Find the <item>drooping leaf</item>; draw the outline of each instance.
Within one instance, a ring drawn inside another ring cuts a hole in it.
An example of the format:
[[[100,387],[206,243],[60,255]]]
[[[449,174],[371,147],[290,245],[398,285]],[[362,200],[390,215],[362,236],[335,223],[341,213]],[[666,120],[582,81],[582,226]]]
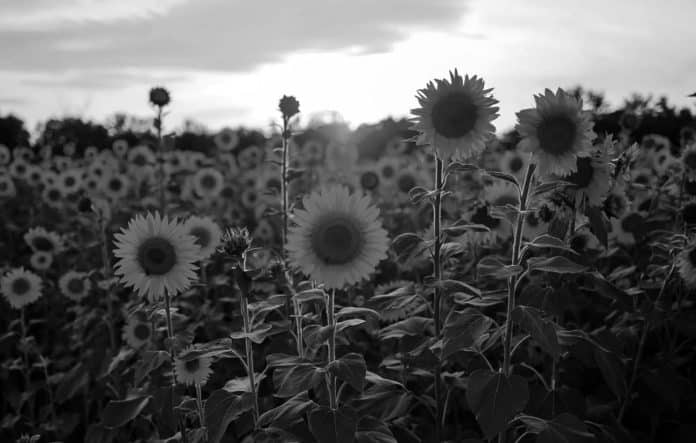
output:
[[[209,396],[205,404],[205,412],[206,424],[208,431],[208,439],[209,443],[216,443],[220,442],[227,428],[231,422],[253,407],[253,396],[249,393],[244,393],[240,395],[229,392],[223,389],[218,389]]]
[[[499,279],[507,279],[507,278],[520,273],[525,269],[518,265],[509,265],[506,261],[499,257],[493,256],[485,256],[477,264],[477,269],[479,277],[491,277]]]
[[[399,339],[405,336],[414,335],[422,336],[433,330],[433,320],[430,318],[415,316],[395,323],[384,328],[380,332],[381,339],[386,340],[386,339],[395,338]]]
[[[129,399],[116,401],[111,399],[102,412],[102,423],[109,428],[117,428],[122,426],[129,422],[140,414],[141,411],[146,407],[152,396],[141,396]]]
[[[586,266],[576,263],[565,257],[561,256],[548,257],[548,258],[535,257],[528,259],[528,267],[530,271],[534,270],[546,272],[565,274],[574,273],[581,273],[589,270]]]
[[[279,406],[263,413],[259,418],[258,425],[262,427],[267,427],[272,426],[284,429],[299,421],[303,420],[303,415],[318,405],[313,401],[309,399],[307,391],[304,391],[289,399]]]
[[[361,316],[371,317],[376,319],[380,319],[380,314],[376,311],[368,308],[360,307],[349,306],[340,309],[335,315],[337,320],[343,317],[356,315]]]
[[[555,360],[559,358],[561,350],[554,324],[550,320],[544,319],[540,310],[532,307],[519,305],[512,311],[512,317],[513,321],[519,324],[525,331],[529,333],[532,337],[541,347],[545,351]]]
[[[453,354],[459,351],[466,350],[478,345],[482,340],[493,322],[493,320],[475,309],[470,308],[460,311],[452,311],[446,320],[443,330],[443,346],[441,359],[446,359]]]
[[[466,396],[469,406],[474,413],[486,439],[490,439],[500,432],[506,429],[509,422],[526,406],[529,396],[528,386],[526,380],[519,376],[513,374],[509,378],[500,373],[493,372],[489,370],[480,369],[472,373],[469,378]]]
[[[332,362],[327,366],[327,370],[329,371],[339,379],[345,381],[352,387],[359,392],[363,391],[365,384],[365,378],[367,369],[364,358],[361,354],[355,353],[349,353]]]
[[[309,390],[318,384],[321,380],[323,376],[323,370],[310,363],[302,363],[293,366],[276,368],[273,373],[273,381],[277,390],[275,395],[282,398],[294,396],[301,392]]]
[[[546,428],[539,433],[536,443],[588,443],[595,440],[595,435],[589,432],[586,425],[579,419],[575,416],[569,413],[563,413],[556,416],[551,420],[546,422]]]
[[[310,430],[319,443],[354,443],[357,427],[357,420],[355,414],[352,410],[345,408],[341,408],[334,410],[322,406],[312,411],[309,417]]]
[[[604,246],[606,248],[608,245],[608,227],[609,223],[604,212],[601,207],[587,206],[585,213],[588,217],[590,230]]]
[[[357,426],[356,441],[358,443],[397,443],[397,441],[392,433],[386,423],[371,416],[365,416],[360,419]]]
[[[55,393],[55,399],[56,403],[61,404],[75,396],[89,381],[89,375],[86,369],[82,363],[78,363],[77,365],[64,375]]]
[[[488,171],[487,169],[486,174],[490,176],[504,181],[513,184],[519,192],[519,190],[520,186],[518,180],[513,176],[507,173],[502,172],[498,171]]]
[[[153,370],[158,368],[170,359],[170,354],[165,351],[147,351],[143,353],[142,358],[135,367],[134,381],[137,387]]]
[[[615,353],[607,352],[597,348],[593,348],[595,361],[601,372],[606,383],[619,400],[625,398],[627,389],[625,376],[621,361]]]

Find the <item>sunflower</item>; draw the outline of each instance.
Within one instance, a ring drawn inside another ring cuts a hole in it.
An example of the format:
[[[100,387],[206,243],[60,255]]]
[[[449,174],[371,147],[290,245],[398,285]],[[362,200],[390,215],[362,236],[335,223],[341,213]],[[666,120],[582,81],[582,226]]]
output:
[[[687,175],[688,179],[692,180],[696,180],[696,143],[694,143],[688,146],[687,146],[682,155],[681,159],[684,169],[684,170]]]
[[[325,144],[321,141],[317,139],[309,139],[304,143],[300,149],[300,155],[305,161],[310,162],[317,162],[321,160],[324,154]]]
[[[391,156],[400,156],[404,155],[408,152],[409,146],[409,141],[401,137],[396,136],[387,141],[385,148],[385,154]]]
[[[520,180],[524,178],[528,163],[528,155],[525,155],[517,150],[506,150],[500,160],[500,170],[503,172],[513,176]]]
[[[25,180],[27,174],[29,170],[29,165],[24,159],[20,158],[15,158],[9,167],[9,171],[11,175],[15,178],[19,180]]]
[[[97,147],[95,146],[89,146],[84,150],[83,157],[87,162],[88,163],[90,163],[96,158],[99,151]]]
[[[16,196],[16,188],[14,182],[12,178],[9,174],[4,173],[0,171],[0,198],[11,198]]]
[[[392,157],[386,157],[379,161],[377,165],[377,169],[380,175],[380,182],[391,185],[395,183],[397,179],[398,174],[400,167],[399,161]]]
[[[590,230],[587,226],[584,226],[577,230],[576,230],[570,239],[569,244],[574,251],[581,255],[585,255],[589,253],[601,251],[602,245],[594,234]]]
[[[397,190],[401,193],[408,195],[411,190],[412,189],[420,184],[421,180],[419,175],[415,169],[411,168],[404,168],[399,170],[395,182]]]
[[[46,252],[34,252],[30,258],[30,263],[33,269],[40,271],[45,271],[49,269],[53,262],[53,254]]]
[[[265,219],[261,219],[254,230],[253,237],[260,240],[262,244],[270,244],[275,240],[276,232],[273,226],[269,221]]]
[[[600,206],[611,187],[611,179],[612,171],[611,164],[608,157],[608,150],[606,144],[597,150],[589,157],[576,157],[576,171],[561,179],[573,184],[571,191],[575,193],[580,202],[586,202],[591,206]]]
[[[42,293],[42,281],[37,275],[30,271],[27,271],[23,268],[15,268],[4,275],[0,280],[0,290],[12,307],[16,309],[20,309],[41,297]]]
[[[217,169],[211,168],[205,168],[198,171],[193,177],[193,186],[196,193],[198,196],[206,198],[215,198],[219,195],[224,185],[224,180],[222,174]]]
[[[531,211],[526,213],[524,228],[524,237],[528,239],[533,239],[543,234],[548,233],[549,223],[543,221],[536,211]]]
[[[76,302],[80,301],[86,297],[91,289],[91,282],[86,273],[73,271],[69,271],[60,277],[58,284],[61,291],[66,297]]]
[[[156,213],[144,216],[138,215],[131,219],[127,229],[123,228],[116,236],[114,255],[119,258],[116,267],[115,274],[121,277],[121,281],[126,285],[135,288],[141,296],[145,295],[152,301],[159,299],[166,291],[170,295],[174,295],[188,288],[196,276],[194,262],[198,260],[200,248],[196,243],[196,239],[186,233],[184,226],[175,219],[171,220]]]
[[[129,163],[138,168],[145,168],[149,166],[154,166],[156,159],[155,155],[149,147],[145,145],[140,145],[131,149],[128,153],[127,159]]]
[[[105,174],[101,180],[100,187],[105,196],[107,196],[110,200],[115,201],[121,200],[128,195],[130,183],[127,177],[122,174],[116,172],[112,174]]]
[[[189,346],[176,358],[175,365],[175,372],[177,381],[181,384],[188,385],[204,385],[212,373],[211,366],[212,361],[210,357],[204,356],[200,356],[193,354],[197,349],[193,346]]]
[[[26,175],[26,181],[32,186],[38,186],[42,183],[43,179],[43,172],[40,167],[31,165]]]
[[[687,287],[691,289],[696,288],[696,243],[690,243],[677,257],[677,267],[679,274],[684,281]]]
[[[11,152],[9,148],[5,145],[4,144],[0,144],[0,166],[2,166],[6,165],[10,162],[11,158]]]
[[[222,232],[218,225],[209,217],[202,217],[192,216],[185,222],[184,227],[186,233],[194,237],[197,245],[201,248],[199,254],[201,261],[210,257],[219,245],[222,237]]]
[[[639,212],[626,212],[621,218],[610,218],[611,229],[610,234],[618,243],[627,246],[635,244],[637,238],[641,236],[645,228],[645,219]]]
[[[257,190],[252,188],[245,188],[242,193],[241,197],[241,201],[243,205],[247,208],[255,208],[259,201],[259,195]]]
[[[263,150],[255,145],[250,145],[240,151],[237,156],[238,163],[240,168],[244,170],[256,169],[261,163],[263,159]]]
[[[82,174],[79,170],[75,169],[70,169],[63,172],[59,175],[57,184],[60,186],[64,195],[69,195],[79,191],[82,183]]]
[[[117,157],[121,158],[125,158],[127,152],[129,148],[129,146],[128,141],[127,141],[123,139],[118,139],[113,142],[112,147],[113,152]]]
[[[236,131],[228,128],[224,128],[215,135],[214,141],[219,151],[226,152],[230,152],[238,145],[239,141],[239,137]]]
[[[518,121],[516,128],[522,139],[518,145],[524,150],[533,154],[532,161],[537,164],[540,175],[552,175],[564,176],[577,170],[576,157],[588,156],[592,146],[592,142],[596,136],[592,129],[593,125],[590,112],[582,111],[582,100],[571,95],[559,88],[555,94],[547,88],[543,95],[534,95],[536,107],[523,110],[517,113]]]
[[[151,338],[153,334],[153,328],[151,323],[143,312],[137,312],[130,316],[123,328],[123,337],[128,345],[135,349],[138,349],[150,343]]]
[[[417,145],[431,145],[441,158],[449,158],[459,151],[466,159],[477,155],[485,149],[485,142],[494,133],[495,127],[490,123],[498,116],[497,112],[499,108],[494,106],[498,102],[489,95],[492,89],[484,89],[484,81],[476,76],[462,78],[456,70],[450,73],[450,80],[444,79],[429,82],[424,89],[419,90],[416,97],[421,107],[411,110],[412,114],[416,115],[414,127],[420,134],[417,140]]]
[[[63,247],[63,242],[60,236],[53,232],[48,231],[42,227],[37,227],[29,229],[25,234],[24,239],[25,241],[34,252],[44,252],[52,254],[59,253]]]
[[[500,181],[494,181],[489,185],[484,187],[483,194],[483,198],[488,205],[479,206],[476,211],[471,217],[471,222],[484,225],[490,228],[490,232],[482,234],[483,236],[491,241],[501,240],[505,240],[512,235],[512,226],[509,220],[498,214],[498,210],[501,210],[508,205],[515,207],[519,207],[519,194],[513,185]]]
[[[373,191],[377,191],[380,185],[380,177],[379,173],[372,168],[367,168],[361,171],[359,179],[359,183],[363,190],[372,192]]]
[[[54,208],[58,209],[62,208],[64,196],[60,187],[56,185],[48,185],[43,189],[42,193],[42,197],[45,203],[50,206]]]
[[[55,156],[53,159],[54,164],[57,171],[61,172],[65,171],[71,167],[73,163],[70,158],[63,156]]]
[[[385,258],[388,245],[387,233],[382,227],[378,218],[379,210],[370,203],[369,199],[349,192],[347,188],[340,186],[334,186],[311,194],[303,199],[304,209],[296,210],[293,217],[296,223],[289,232],[287,247],[291,264],[328,288],[340,288],[347,284],[356,283],[365,278],[373,271],[381,259]]]

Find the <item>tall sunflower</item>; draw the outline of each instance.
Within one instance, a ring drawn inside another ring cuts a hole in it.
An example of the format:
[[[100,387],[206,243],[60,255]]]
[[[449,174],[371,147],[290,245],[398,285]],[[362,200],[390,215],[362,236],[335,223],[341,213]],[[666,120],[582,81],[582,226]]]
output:
[[[126,286],[133,287],[141,296],[145,295],[152,301],[159,299],[166,292],[172,296],[188,288],[196,276],[194,262],[198,260],[200,248],[195,242],[195,238],[187,234],[183,226],[176,219],[170,220],[157,214],[148,213],[145,217],[138,215],[131,219],[127,229],[122,228],[121,233],[115,234],[116,241],[114,255],[119,258],[115,272]]]
[[[341,288],[345,285],[356,283],[369,276],[381,259],[385,258],[388,245],[387,233],[382,227],[378,218],[379,210],[371,204],[369,198],[350,193],[348,189],[342,186],[335,186],[315,192],[303,199],[304,209],[296,210],[293,217],[296,224],[290,229],[287,247],[291,264],[328,288]]]
[[[590,112],[582,111],[582,100],[571,95],[559,88],[555,94],[547,88],[544,94],[534,96],[537,107],[523,110],[517,113],[518,121],[516,129],[522,138],[519,145],[523,149],[533,154],[533,162],[537,163],[539,175],[553,174],[563,176],[577,171],[576,158],[588,156],[592,146],[592,142],[596,136],[592,129],[593,125]]]
[[[28,271],[23,268],[15,268],[6,273],[0,280],[0,290],[11,306],[16,309],[20,309],[40,298],[42,294],[42,282],[39,276],[30,271]]]
[[[475,156],[484,150],[486,140],[494,133],[495,127],[490,123],[498,117],[497,111],[500,108],[493,106],[499,102],[489,95],[492,89],[484,89],[484,80],[475,76],[462,78],[456,70],[450,73],[450,80],[440,79],[428,83],[424,89],[419,90],[416,96],[420,106],[410,112],[415,115],[413,128],[420,133],[416,144],[423,145],[431,145],[441,158],[449,158],[458,153],[467,158]]]

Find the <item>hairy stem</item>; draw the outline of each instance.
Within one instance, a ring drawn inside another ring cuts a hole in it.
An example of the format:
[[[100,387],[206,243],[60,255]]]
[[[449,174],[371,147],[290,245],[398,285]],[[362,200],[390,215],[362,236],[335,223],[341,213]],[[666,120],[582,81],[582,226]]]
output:
[[[327,341],[328,354],[327,361],[327,366],[331,366],[336,359],[336,354],[335,329],[336,325],[334,309],[335,301],[335,289],[332,289],[327,295],[326,309],[327,315],[327,322],[330,332]],[[328,371],[328,381],[327,385],[329,394],[329,402],[331,410],[336,410],[338,406],[337,404],[336,387],[336,377]]]
[[[535,168],[534,164],[530,163],[527,170],[520,195],[519,210],[516,219],[515,229],[513,235],[512,260],[512,266],[519,265],[520,259],[520,250],[524,229],[524,223],[526,215],[527,203]],[[505,377],[509,377],[511,372],[511,347],[513,327],[511,318],[515,305],[515,290],[518,278],[515,274],[508,278],[508,297],[506,310],[505,331],[503,346],[503,363],[502,372]],[[499,443],[504,443],[506,440],[506,430],[499,432],[498,439]]]
[[[258,420],[259,413],[258,399],[255,378],[255,373],[253,353],[253,344],[251,340],[248,336],[251,332],[251,321],[248,306],[248,284],[242,280],[246,278],[242,269],[236,267],[235,271],[240,292],[240,305],[243,322],[243,331],[247,337],[244,338],[245,350],[245,354],[247,369],[247,373],[250,386],[250,391],[253,398],[253,419],[255,427]]]
[[[443,176],[443,164],[442,160],[436,153],[435,176],[435,198],[433,204],[433,220],[434,242],[433,265],[434,290],[433,299],[433,312],[435,331],[435,339],[439,340],[441,329],[441,293],[439,285],[442,277],[441,248],[442,244],[441,228],[442,208],[442,193],[444,189]],[[435,430],[435,437],[437,442],[441,441],[443,414],[443,400],[441,397],[441,363],[443,362],[438,361],[435,368],[434,375],[434,394],[436,405]]]

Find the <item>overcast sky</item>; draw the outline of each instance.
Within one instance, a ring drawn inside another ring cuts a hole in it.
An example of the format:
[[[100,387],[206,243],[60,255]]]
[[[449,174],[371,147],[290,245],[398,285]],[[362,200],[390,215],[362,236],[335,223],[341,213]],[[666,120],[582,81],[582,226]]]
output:
[[[495,126],[504,130],[514,125],[516,110],[533,105],[532,95],[546,88],[582,86],[605,92],[610,103],[618,105],[633,92],[667,95],[671,102],[681,106],[693,106],[694,100],[685,96],[696,91],[696,25],[696,1],[688,0],[317,0],[0,0],[0,115],[12,111],[32,125],[53,116],[76,115],[100,120],[119,110],[141,116],[151,115],[146,93],[152,85],[165,85],[173,95],[169,125],[177,125],[189,117],[214,129],[226,126],[254,126],[265,129],[276,116],[277,101],[284,94],[297,95],[304,115],[321,111],[337,111],[352,125],[407,115],[416,104],[414,94],[432,78],[445,76],[451,68],[482,76],[500,101],[501,115]]]

